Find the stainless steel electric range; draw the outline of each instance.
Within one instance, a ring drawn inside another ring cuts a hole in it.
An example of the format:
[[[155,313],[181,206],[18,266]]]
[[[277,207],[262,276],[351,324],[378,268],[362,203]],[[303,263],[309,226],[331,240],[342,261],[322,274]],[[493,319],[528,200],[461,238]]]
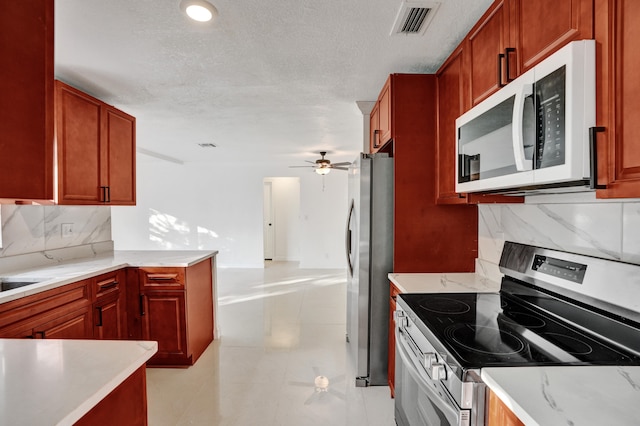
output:
[[[485,401],[486,387],[480,377],[481,368],[494,367],[572,365],[640,365],[640,266],[508,242],[501,255],[500,268],[504,275],[500,293],[456,293],[400,294],[397,300],[396,323],[396,371],[395,375],[396,423],[401,426],[438,425],[480,426],[485,424]]]

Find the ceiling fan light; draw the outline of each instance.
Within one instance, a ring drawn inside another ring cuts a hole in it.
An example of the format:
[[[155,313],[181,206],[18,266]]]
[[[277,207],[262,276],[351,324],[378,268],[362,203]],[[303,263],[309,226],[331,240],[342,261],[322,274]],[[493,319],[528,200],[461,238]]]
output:
[[[326,167],[320,167],[322,168],[317,168],[316,167],[315,172],[320,175],[324,175],[328,174],[331,170],[330,168]]]
[[[212,4],[205,0],[182,0],[180,5],[182,10],[192,19],[199,22],[206,22],[210,21],[218,15],[217,10]]]

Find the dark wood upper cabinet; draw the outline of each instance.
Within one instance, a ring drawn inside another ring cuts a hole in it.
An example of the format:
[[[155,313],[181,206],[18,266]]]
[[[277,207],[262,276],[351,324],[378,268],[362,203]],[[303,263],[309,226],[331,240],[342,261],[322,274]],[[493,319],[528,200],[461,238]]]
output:
[[[452,54],[438,72],[437,88],[438,108],[438,115],[437,160],[436,166],[438,170],[437,175],[437,200],[439,204],[462,204],[467,203],[467,195],[455,193],[455,165],[456,161],[455,154],[456,136],[455,121],[463,112],[463,95],[464,73],[463,50],[460,46]]]
[[[58,155],[58,183],[57,204],[90,204],[135,205],[135,188],[135,118],[87,94],[60,81],[56,81],[56,140]]]
[[[504,56],[510,42],[509,15],[509,0],[498,0],[492,5],[474,27],[467,36],[465,49],[469,56],[469,70],[471,105],[476,105],[503,86],[506,81],[506,64],[508,59]]]
[[[54,89],[54,33],[53,26],[54,0],[0,1],[0,55],[3,59],[0,69],[0,154],[0,199],[29,199],[52,200],[54,193],[53,181]]]
[[[0,202],[134,205],[136,200],[135,185],[135,118],[69,86],[54,81],[54,0],[25,0],[21,1],[5,1],[0,3],[0,55],[6,59],[0,69],[0,182]],[[58,160],[55,165],[54,151]]]
[[[370,153],[376,153],[389,147],[386,144],[392,140],[394,136],[393,130],[395,125],[394,118],[392,91],[392,80],[390,76],[385,83],[374,106],[370,115]]]
[[[477,104],[563,46],[574,40],[593,38],[594,13],[592,0],[573,0],[569,1],[539,0],[534,1],[518,0],[496,0],[469,33],[465,40],[469,61],[471,106]]]
[[[597,134],[598,172],[598,184],[606,185],[606,189],[598,190],[596,195],[600,198],[640,198],[640,142],[638,138],[638,113],[640,109],[640,81],[636,74],[640,68],[640,51],[637,46],[637,41],[640,37],[640,2],[632,0],[595,0],[596,20],[595,25],[597,69],[596,74],[596,90],[597,102],[596,119],[597,125],[604,127],[604,132]]]
[[[546,0],[511,0],[511,9],[512,45],[516,50],[514,55],[510,55],[510,64],[514,64],[515,70],[518,74],[526,71],[557,50],[571,41],[576,40],[593,38],[593,24],[594,20],[593,5],[593,0],[574,0],[568,1]]]

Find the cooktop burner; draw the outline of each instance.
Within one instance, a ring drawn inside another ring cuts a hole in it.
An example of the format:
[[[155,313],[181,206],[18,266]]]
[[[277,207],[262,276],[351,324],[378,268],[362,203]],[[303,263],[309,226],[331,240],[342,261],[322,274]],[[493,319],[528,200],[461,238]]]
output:
[[[462,314],[470,311],[470,307],[466,302],[447,297],[437,296],[424,301],[420,306],[427,311],[439,314],[450,314],[448,315]]]
[[[564,322],[554,315],[529,305],[513,295],[505,293],[441,293],[437,294],[401,294],[400,298],[416,315],[463,368],[479,368],[493,366],[552,365],[581,365],[585,364],[614,365],[627,364],[640,365],[640,357],[583,330]]]

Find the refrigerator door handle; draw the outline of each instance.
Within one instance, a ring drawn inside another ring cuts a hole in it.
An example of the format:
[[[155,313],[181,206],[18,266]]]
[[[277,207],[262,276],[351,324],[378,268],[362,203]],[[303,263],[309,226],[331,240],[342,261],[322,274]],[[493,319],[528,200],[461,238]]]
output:
[[[350,276],[353,276],[353,269],[352,254],[353,256],[352,249],[352,237],[351,224],[355,209],[355,200],[352,200],[351,203],[348,214],[345,239],[346,247],[346,254],[349,272]]]

